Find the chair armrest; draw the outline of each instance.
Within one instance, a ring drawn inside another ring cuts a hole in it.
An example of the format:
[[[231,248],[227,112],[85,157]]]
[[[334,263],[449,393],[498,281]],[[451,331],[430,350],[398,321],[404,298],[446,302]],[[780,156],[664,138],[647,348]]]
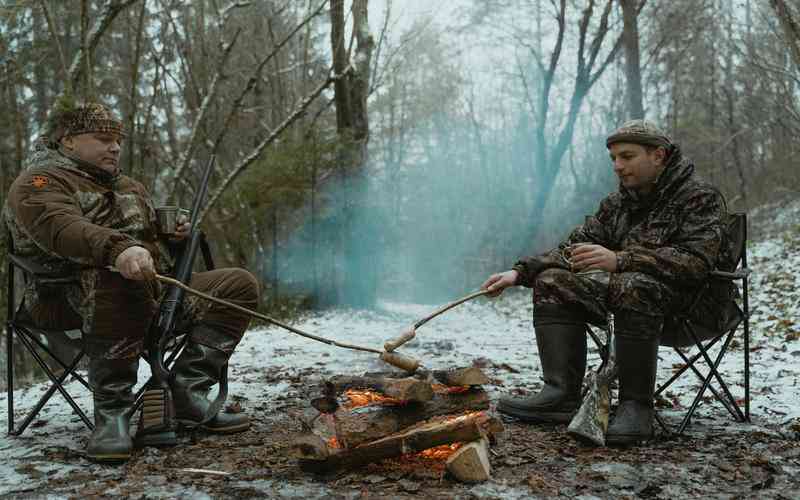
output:
[[[732,280],[743,279],[747,277],[751,273],[751,269],[747,268],[743,268],[734,272],[727,272],[723,271],[715,270],[710,273],[710,276],[714,278],[722,278]]]
[[[13,254],[8,254],[9,259],[12,261],[13,265],[21,269],[30,275],[35,280],[41,283],[50,284],[59,284],[78,283],[75,277],[64,272],[54,271],[47,268],[29,258]]]

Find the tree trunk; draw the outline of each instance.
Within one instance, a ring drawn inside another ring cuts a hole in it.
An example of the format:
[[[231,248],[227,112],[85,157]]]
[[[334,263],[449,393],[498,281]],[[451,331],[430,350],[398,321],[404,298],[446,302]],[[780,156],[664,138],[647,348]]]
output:
[[[638,23],[637,0],[619,0],[623,13],[623,43],[625,51],[626,73],[629,119],[644,119],[640,58]]]
[[[369,127],[366,102],[368,95],[372,53],[374,42],[369,30],[367,14],[368,0],[355,0],[352,6],[353,30],[357,45],[352,73],[336,81],[334,88],[337,122],[337,129],[340,145],[338,157],[341,177],[341,243],[342,259],[344,264],[341,283],[343,303],[355,307],[369,307],[375,303],[378,264],[373,261],[377,252],[370,252],[367,243],[374,245],[378,238],[366,217],[367,182],[363,173],[367,162],[367,142],[369,138]],[[331,41],[335,74],[342,74],[351,66],[345,45],[345,27],[344,0],[331,0]]]
[[[770,0],[770,3],[775,11],[786,39],[786,43],[790,51],[793,60],[798,70],[800,70],[800,21],[797,17],[800,13],[792,11],[784,0]]]

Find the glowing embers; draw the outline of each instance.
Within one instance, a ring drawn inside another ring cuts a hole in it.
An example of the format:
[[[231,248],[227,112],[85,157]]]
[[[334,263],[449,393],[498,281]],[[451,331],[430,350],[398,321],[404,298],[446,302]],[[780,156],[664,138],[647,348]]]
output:
[[[373,390],[366,390],[348,389],[343,393],[347,400],[342,406],[349,409],[373,405],[392,406],[405,404],[405,401],[387,397]]]
[[[487,413],[490,405],[487,393],[471,380],[483,381],[486,377],[477,368],[471,367],[445,373],[446,377],[407,377],[395,378],[382,374],[366,374],[362,376],[338,376],[322,381],[317,392],[312,391],[311,406],[323,413],[309,432],[298,437],[292,446],[292,452],[298,458],[303,469],[315,472],[329,472],[345,468],[356,468],[370,463],[383,462],[377,467],[398,468],[428,468],[445,471],[462,481],[485,480],[490,473],[488,445],[503,430],[500,421]],[[469,375],[471,382],[464,382],[463,374]],[[320,399],[332,404],[318,405]]]

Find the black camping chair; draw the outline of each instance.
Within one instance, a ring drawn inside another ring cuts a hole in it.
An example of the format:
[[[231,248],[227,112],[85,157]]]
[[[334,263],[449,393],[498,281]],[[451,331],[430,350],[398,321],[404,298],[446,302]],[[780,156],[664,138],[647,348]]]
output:
[[[7,255],[8,295],[6,331],[8,425],[8,435],[19,436],[29,426],[57,390],[64,397],[75,413],[91,431],[94,427],[93,418],[89,418],[65,387],[65,381],[71,376],[91,392],[89,384],[77,370],[85,354],[82,344],[82,330],[48,330],[36,327],[25,311],[24,299],[18,302],[15,279],[17,270],[25,283],[36,282],[42,285],[59,287],[77,284],[75,278],[54,273],[27,259],[15,254],[11,235],[7,233],[9,250]],[[25,416],[19,426],[15,426],[14,399],[14,382],[15,338],[21,344],[47,376],[51,384],[47,390]],[[175,338],[165,359],[165,366],[170,367],[186,342],[186,336],[176,332]],[[201,235],[200,249],[203,255],[204,264],[207,271],[215,268],[205,235]],[[144,393],[149,384],[145,383],[138,390],[132,414],[141,406]],[[47,361],[48,357],[57,367],[55,372]],[[63,349],[53,348],[60,343]],[[148,361],[147,356],[142,356],[143,360]]]
[[[729,252],[729,261],[733,264],[731,269],[716,269],[710,273],[709,280],[697,291],[689,308],[672,317],[667,318],[660,342],[662,346],[672,347],[685,363],[667,381],[658,386],[654,394],[656,400],[685,373],[690,372],[700,379],[701,385],[689,409],[674,432],[679,435],[684,432],[696,410],[708,390],[720,402],[737,422],[750,422],[749,304],[748,299],[748,275],[746,243],[747,237],[747,220],[745,212],[726,215],[725,228]],[[741,305],[734,299],[728,305],[726,326],[720,330],[713,330],[694,323],[690,318],[702,295],[717,279],[736,283],[741,292]],[[724,378],[718,369],[722,360],[729,351],[736,334],[742,335],[744,378],[744,399],[740,402],[732,395]],[[587,332],[597,346],[604,363],[607,358],[608,347],[590,327]],[[674,433],[660,415],[656,411],[656,420],[666,433]],[[698,352],[690,357],[682,349],[691,346],[697,348]],[[719,345],[716,354],[712,360],[712,347]],[[702,372],[703,364],[706,371]]]

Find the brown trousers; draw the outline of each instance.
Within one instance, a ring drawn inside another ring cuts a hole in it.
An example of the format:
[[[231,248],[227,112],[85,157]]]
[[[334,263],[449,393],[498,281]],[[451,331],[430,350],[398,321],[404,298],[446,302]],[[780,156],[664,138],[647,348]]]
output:
[[[83,327],[84,344],[88,355],[93,358],[119,359],[136,357],[143,351],[145,335],[157,314],[164,291],[158,282],[144,282],[128,280],[117,273],[104,270],[91,270],[83,277],[81,289],[74,292],[79,296],[76,300],[48,301],[29,311],[34,323],[43,328],[73,329]],[[207,301],[186,293],[177,321],[179,331],[190,332],[192,341],[231,353],[240,340],[249,323],[250,317],[234,309]],[[259,294],[258,282],[251,273],[238,267],[194,273],[190,282],[192,288],[250,309],[257,308]],[[69,304],[77,302],[82,314]]]

